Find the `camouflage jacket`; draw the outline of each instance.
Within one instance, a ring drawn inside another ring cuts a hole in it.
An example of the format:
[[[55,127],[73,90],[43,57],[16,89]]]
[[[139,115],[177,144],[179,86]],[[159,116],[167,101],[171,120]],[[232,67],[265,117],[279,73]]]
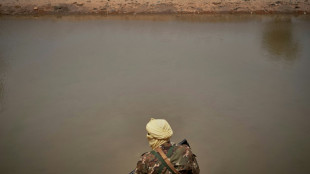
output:
[[[170,161],[178,171],[182,174],[199,174],[200,170],[194,154],[192,152],[190,148],[186,145],[179,146],[179,145],[172,144],[168,142],[160,146],[166,155],[171,146],[175,146],[172,151],[172,155],[168,157]],[[143,154],[137,164],[137,166],[135,170],[135,174],[159,174],[159,172],[161,164],[160,160],[155,157],[151,152],[148,152]],[[164,166],[161,173],[164,174],[173,174],[165,167]]]

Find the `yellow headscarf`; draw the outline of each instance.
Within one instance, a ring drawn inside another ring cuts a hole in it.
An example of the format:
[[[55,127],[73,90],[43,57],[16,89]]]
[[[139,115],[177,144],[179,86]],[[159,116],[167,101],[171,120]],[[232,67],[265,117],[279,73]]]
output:
[[[162,119],[157,119],[151,118],[151,119],[146,126],[146,129],[148,133],[147,136],[149,143],[150,147],[154,150],[155,149],[166,142],[170,140],[170,138],[173,134],[173,132],[169,124],[166,120]]]

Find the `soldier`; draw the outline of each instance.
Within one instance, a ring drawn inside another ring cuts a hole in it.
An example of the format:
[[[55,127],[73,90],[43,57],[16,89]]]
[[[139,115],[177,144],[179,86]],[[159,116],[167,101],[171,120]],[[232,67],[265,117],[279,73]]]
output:
[[[143,154],[138,162],[135,170],[135,174],[199,174],[200,170],[194,154],[192,152],[189,146],[185,145],[177,145],[170,142],[170,137],[174,134],[169,124],[166,120],[162,119],[154,119],[152,118],[146,126],[147,134],[147,138],[150,146],[153,150],[149,152]]]

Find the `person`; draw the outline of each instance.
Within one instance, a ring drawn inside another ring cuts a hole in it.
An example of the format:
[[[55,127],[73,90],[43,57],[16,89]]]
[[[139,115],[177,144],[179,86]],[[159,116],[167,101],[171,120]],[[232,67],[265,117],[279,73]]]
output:
[[[168,122],[164,119],[152,119],[146,125],[147,134],[147,138],[152,151],[143,154],[137,164],[136,168],[134,172],[136,174],[172,174],[176,173],[187,174],[199,174],[200,170],[197,162],[196,157],[192,152],[190,147],[186,145],[178,145],[174,143],[170,142],[170,139],[173,134],[173,132]],[[172,164],[172,165],[176,170],[176,172],[169,168],[162,159],[160,161],[158,154],[160,148],[168,158],[168,163]]]

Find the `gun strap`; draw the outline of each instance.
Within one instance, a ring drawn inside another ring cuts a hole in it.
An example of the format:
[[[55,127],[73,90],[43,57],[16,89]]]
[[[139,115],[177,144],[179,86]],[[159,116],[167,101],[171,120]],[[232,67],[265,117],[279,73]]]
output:
[[[166,163],[162,157],[157,151],[154,150],[150,152],[161,162],[161,164],[158,169],[158,174],[162,174],[163,171],[164,174],[166,170],[169,169],[169,171],[173,173],[174,174],[175,174],[172,169],[170,169],[168,165]],[[167,154],[168,157],[171,157],[173,150],[175,146],[171,146],[168,151]],[[164,173],[163,170],[165,167],[166,169],[165,168]]]
[[[159,146],[158,148],[155,149],[160,155],[166,164],[168,169],[170,169],[171,172],[176,174],[180,174],[174,167],[172,163],[170,161],[166,155]]]
[[[154,155],[155,155],[155,157],[161,162],[161,166],[160,164],[158,171],[158,174],[161,174],[164,167],[166,167],[166,169],[170,169],[168,170],[174,174],[173,172],[168,166],[165,162],[164,160],[160,155],[160,154],[153,150],[153,151],[150,152]]]

